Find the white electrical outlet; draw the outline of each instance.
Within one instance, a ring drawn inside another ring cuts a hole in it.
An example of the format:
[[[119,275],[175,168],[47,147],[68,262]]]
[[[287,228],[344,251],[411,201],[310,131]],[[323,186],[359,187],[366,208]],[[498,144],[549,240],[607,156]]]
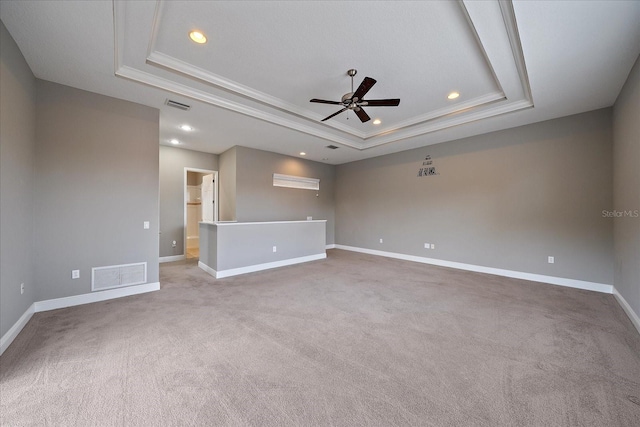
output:
[[[175,248],[177,244],[178,243],[174,240],[173,242],[172,240],[172,247]]]
[[[555,259],[554,256],[548,256],[548,263],[552,264],[555,263]]]
[[[78,270],[72,270],[72,273],[71,278],[74,279],[78,279],[80,276],[80,271]]]
[[[150,222],[148,221],[144,221],[143,226],[144,229],[149,229],[150,227]]]
[[[383,243],[383,239],[381,237],[379,240],[380,243]]]
[[[307,216],[307,220],[310,221],[312,220],[312,216]]]
[[[20,288],[20,293],[23,294],[24,294],[24,283],[21,283]]]
[[[430,244],[428,243],[424,243],[424,247],[425,249],[429,249],[430,248]]]
[[[435,244],[431,244],[431,249],[435,249]]]
[[[275,246],[273,246],[273,249],[272,249],[274,253],[277,252],[277,247]]]

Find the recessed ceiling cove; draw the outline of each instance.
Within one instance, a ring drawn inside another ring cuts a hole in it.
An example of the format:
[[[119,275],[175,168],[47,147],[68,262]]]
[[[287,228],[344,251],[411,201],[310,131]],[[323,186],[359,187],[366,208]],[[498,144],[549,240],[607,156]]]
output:
[[[533,103],[512,4],[508,2],[249,2],[227,1],[183,3],[162,0],[157,2],[114,2],[116,46],[115,65],[116,75],[343,145],[362,150],[531,107]],[[320,121],[335,111],[335,106],[309,103],[311,98],[338,99],[352,89],[348,69],[357,69],[359,77],[369,76],[379,81],[366,96],[372,99],[401,98],[402,102],[395,108],[372,108],[367,112],[382,124],[364,123],[350,110],[328,121]],[[196,44],[188,36],[195,29],[208,37],[205,44]],[[457,99],[447,99],[451,91],[461,94]]]

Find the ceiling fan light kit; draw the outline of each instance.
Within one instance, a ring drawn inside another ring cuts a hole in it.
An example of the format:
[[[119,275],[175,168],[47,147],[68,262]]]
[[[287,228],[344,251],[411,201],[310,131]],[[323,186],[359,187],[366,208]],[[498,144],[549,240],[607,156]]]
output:
[[[341,101],[331,101],[313,98],[310,102],[344,106],[342,109],[327,117],[322,120],[323,122],[345,111],[350,110],[354,112],[363,124],[371,119],[366,112],[361,107],[368,106],[372,107],[381,106],[398,106],[401,99],[384,99],[368,100],[362,99],[375,84],[377,81],[370,77],[365,77],[361,84],[354,93],[353,86],[353,78],[357,73],[357,69],[349,69],[346,74],[351,77],[351,91],[342,96]]]

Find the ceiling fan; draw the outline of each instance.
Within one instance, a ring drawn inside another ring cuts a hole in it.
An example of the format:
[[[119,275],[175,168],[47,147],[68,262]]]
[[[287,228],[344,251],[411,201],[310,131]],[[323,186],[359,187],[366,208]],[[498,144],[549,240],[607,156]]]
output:
[[[351,92],[342,96],[341,101],[331,101],[312,98],[309,102],[337,105],[343,106],[343,108],[335,113],[323,119],[325,121],[347,110],[353,110],[363,124],[371,119],[361,107],[368,106],[374,107],[383,106],[398,106],[401,99],[387,99],[365,100],[363,98],[366,94],[375,84],[376,80],[366,76],[360,85],[354,93],[353,88],[353,78],[357,73],[356,69],[351,69],[346,72],[351,78]]]

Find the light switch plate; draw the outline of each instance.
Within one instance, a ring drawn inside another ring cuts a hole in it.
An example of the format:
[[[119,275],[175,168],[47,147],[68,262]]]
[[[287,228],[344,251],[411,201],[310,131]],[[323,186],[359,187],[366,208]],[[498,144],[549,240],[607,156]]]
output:
[[[148,221],[144,221],[143,226],[144,229],[149,229],[150,227],[150,222]]]

